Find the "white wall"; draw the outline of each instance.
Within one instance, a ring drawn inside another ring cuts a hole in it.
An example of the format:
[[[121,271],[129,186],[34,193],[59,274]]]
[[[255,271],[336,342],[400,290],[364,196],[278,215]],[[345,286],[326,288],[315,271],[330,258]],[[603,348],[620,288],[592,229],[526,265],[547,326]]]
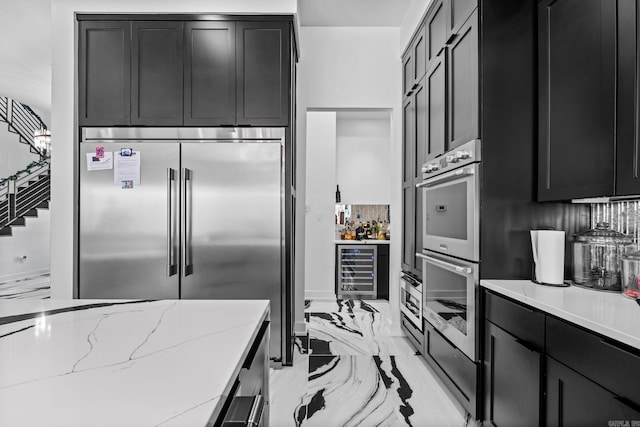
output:
[[[400,28],[400,48],[402,53],[406,48],[413,34],[423,17],[424,17],[429,6],[434,0],[412,0],[409,6]]]
[[[308,109],[325,109],[329,110],[378,108],[391,110],[391,141],[389,149],[389,158],[391,182],[391,198],[392,228],[401,230],[401,215],[393,215],[393,212],[401,212],[401,117],[401,93],[400,32],[399,28],[343,27],[300,27],[301,58],[298,67],[298,86],[297,109],[298,124],[297,137],[298,142],[297,207],[298,226],[296,232],[296,323],[303,321],[304,317],[305,267],[305,254],[302,249],[305,243],[305,221],[313,221],[312,217],[305,217],[306,196],[304,192],[306,180],[305,172],[307,123],[306,114]],[[400,239],[392,239],[390,250],[390,302],[393,312],[394,331],[399,333],[398,281],[400,269]],[[326,179],[333,181],[334,175],[326,174]],[[328,195],[334,198],[335,186]]]
[[[50,252],[50,211],[46,209],[38,209],[38,217],[26,217],[26,227],[13,227],[11,236],[0,236],[0,282],[18,279],[49,272]]]
[[[19,142],[19,136],[8,131],[8,125],[0,120],[0,178],[5,178],[22,169],[31,162],[39,160],[39,155],[30,152],[30,146]]]
[[[335,262],[333,238],[335,231],[335,223],[334,219],[335,205],[336,112],[307,112],[306,191],[305,253],[309,256],[305,257],[305,289],[307,298],[335,298],[334,285],[334,276]]]
[[[339,111],[337,115],[336,138],[336,182],[340,187],[342,203],[347,204],[389,204],[391,197],[390,141],[391,133],[390,111],[376,112],[347,112]]]
[[[75,12],[102,13],[231,13],[265,14],[270,13],[291,14],[296,12],[296,0],[182,0],[156,0],[152,1],[140,0],[52,0],[52,126],[52,144],[55,148],[52,152],[52,186],[51,247],[55,248],[51,256],[52,298],[71,298],[73,294],[74,268],[74,190],[76,186],[75,178],[77,167],[76,157],[78,137],[75,126],[74,102],[76,86],[75,39]]]

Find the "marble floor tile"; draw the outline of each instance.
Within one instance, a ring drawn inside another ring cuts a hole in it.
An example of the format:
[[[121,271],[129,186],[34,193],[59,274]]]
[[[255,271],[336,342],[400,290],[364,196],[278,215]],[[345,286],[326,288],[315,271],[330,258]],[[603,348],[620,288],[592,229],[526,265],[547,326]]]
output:
[[[270,425],[276,427],[283,427],[300,425],[300,422],[296,422],[297,409],[302,403],[302,399],[306,392],[308,379],[309,361],[309,355],[294,351],[293,366],[286,366],[279,369],[270,369]]]
[[[354,315],[346,313],[308,313],[309,347],[309,355],[365,355],[369,354],[368,346],[364,343],[364,336],[357,323]]]
[[[336,300],[305,300],[305,312],[326,312],[351,313],[351,309],[350,304],[351,300],[344,300],[338,299]]]
[[[348,304],[351,309],[354,313],[362,312],[369,313],[379,313],[383,314],[390,315],[389,301],[383,300],[349,300],[347,304]]]
[[[0,285],[0,299],[45,299],[50,298],[50,278],[49,274],[44,274],[17,280],[1,282]]]
[[[361,313],[354,313],[358,326],[363,334],[363,341],[368,349],[368,354],[375,355],[414,355],[417,353],[415,349],[404,336],[395,336],[391,335],[391,325],[387,320],[387,316],[379,313]]]

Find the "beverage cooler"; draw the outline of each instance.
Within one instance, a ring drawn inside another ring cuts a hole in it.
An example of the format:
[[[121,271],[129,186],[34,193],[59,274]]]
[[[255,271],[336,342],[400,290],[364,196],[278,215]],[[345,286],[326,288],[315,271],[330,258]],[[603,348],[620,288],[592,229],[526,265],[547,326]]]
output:
[[[337,269],[338,273],[337,288],[337,295],[339,299],[360,298],[365,298],[375,299],[377,296],[377,245],[338,245],[338,250]]]

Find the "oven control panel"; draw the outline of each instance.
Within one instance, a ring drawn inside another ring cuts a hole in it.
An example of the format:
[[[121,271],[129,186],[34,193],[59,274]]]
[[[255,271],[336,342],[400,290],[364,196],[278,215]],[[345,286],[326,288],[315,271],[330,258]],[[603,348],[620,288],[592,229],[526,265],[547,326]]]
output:
[[[480,153],[480,140],[476,139],[468,142],[454,149],[449,151],[437,158],[427,162],[422,166],[421,170],[423,174],[423,178],[426,179],[430,176],[436,175],[446,171],[452,170],[471,163],[478,162],[481,160]]]

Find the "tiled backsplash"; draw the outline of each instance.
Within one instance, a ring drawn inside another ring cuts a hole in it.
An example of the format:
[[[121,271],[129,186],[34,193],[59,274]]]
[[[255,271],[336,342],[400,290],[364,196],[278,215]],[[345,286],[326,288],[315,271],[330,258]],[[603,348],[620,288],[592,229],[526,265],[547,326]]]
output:
[[[631,200],[629,201],[619,201],[607,203],[597,203],[591,204],[591,227],[594,228],[598,222],[608,222],[613,230],[633,236],[634,242],[639,244],[640,240],[640,200]]]

